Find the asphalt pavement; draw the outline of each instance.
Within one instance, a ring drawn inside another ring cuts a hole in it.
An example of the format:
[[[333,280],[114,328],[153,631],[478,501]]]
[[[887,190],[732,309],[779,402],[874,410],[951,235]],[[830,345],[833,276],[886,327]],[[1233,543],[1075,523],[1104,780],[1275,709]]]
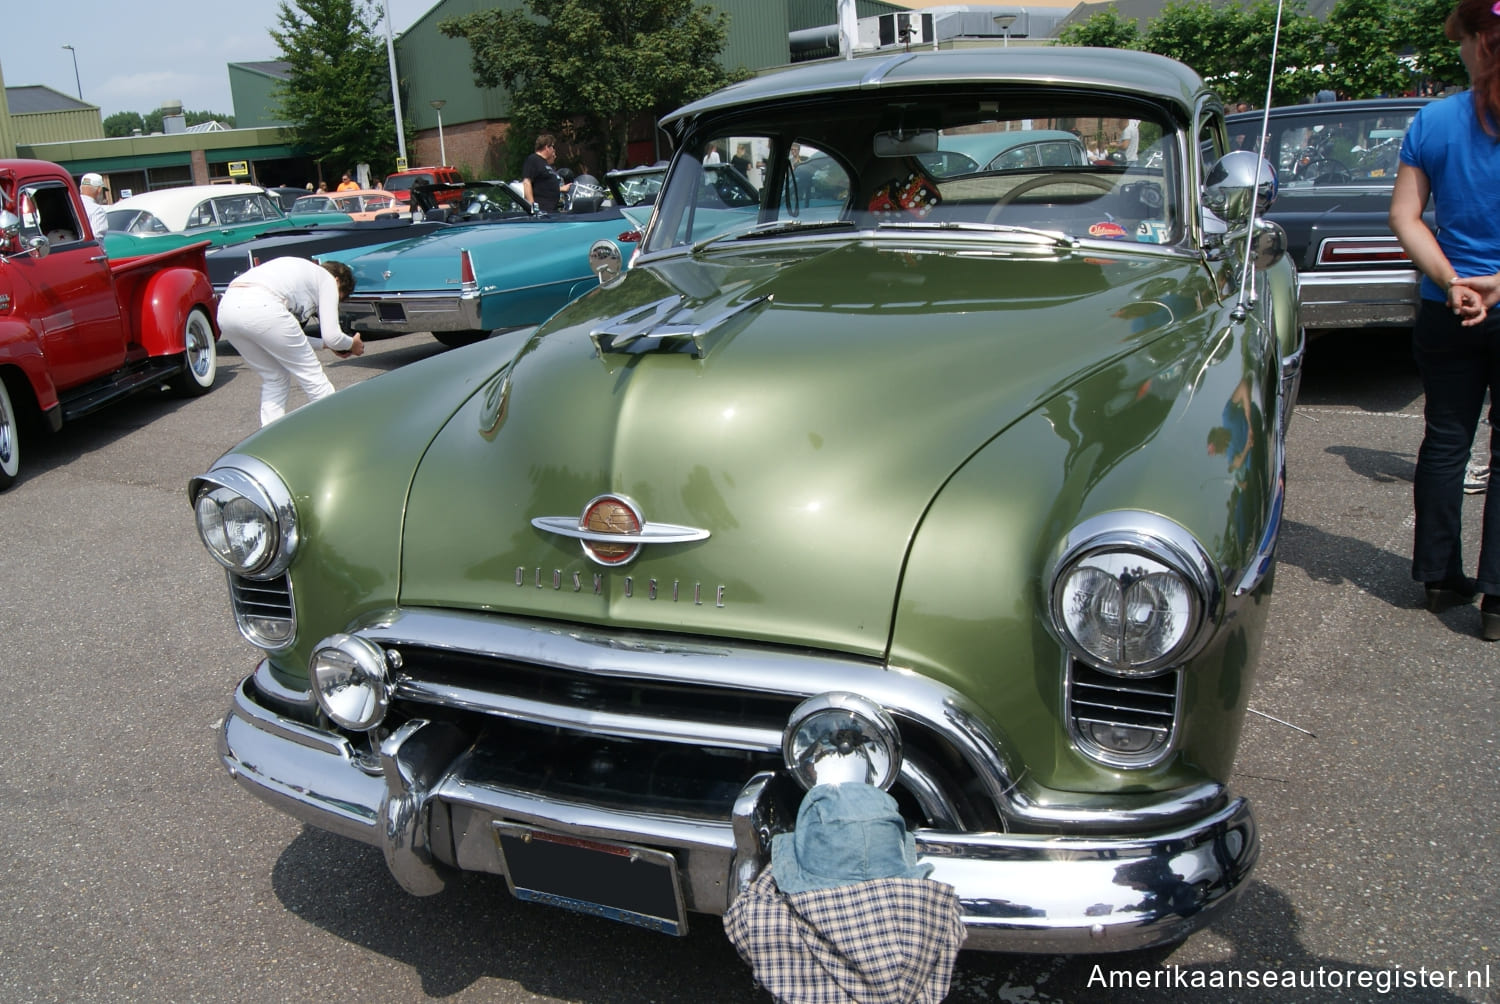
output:
[[[233,688],[257,657],[232,626],[223,574],[198,544],[185,483],[256,426],[259,382],[234,355],[223,355],[217,388],[198,400],[145,394],[25,446],[25,479],[0,497],[0,816],[0,998],[9,1001],[387,1001],[766,1002],[712,917],[697,917],[682,941],[511,899],[501,878],[471,875],[433,898],[408,897],[389,876],[379,850],[305,827],[244,793],[218,764],[213,741]],[[1429,614],[1409,573],[1411,476],[1421,432],[1421,392],[1402,336],[1338,334],[1314,342],[1290,439],[1288,503],[1270,622],[1233,784],[1254,803],[1263,841],[1259,868],[1231,914],[1175,948],[1090,959],[962,953],[948,1000],[956,1002],[1500,1002],[1500,905],[1495,837],[1500,825],[1499,645],[1478,640],[1476,606]],[[445,350],[426,335],[374,341],[365,357],[327,365],[340,387]],[[1484,495],[1465,505],[1466,543],[1474,553]]]

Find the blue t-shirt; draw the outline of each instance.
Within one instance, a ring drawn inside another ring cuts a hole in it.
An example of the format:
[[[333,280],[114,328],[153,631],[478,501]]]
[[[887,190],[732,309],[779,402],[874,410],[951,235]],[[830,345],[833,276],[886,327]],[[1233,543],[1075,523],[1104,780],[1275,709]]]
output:
[[[1430,182],[1439,245],[1459,277],[1500,272],[1500,142],[1483,131],[1479,125],[1471,91],[1466,91],[1424,106],[1413,119],[1401,144],[1400,161],[1423,170]],[[1425,275],[1421,282],[1421,297],[1445,302],[1446,292]]]

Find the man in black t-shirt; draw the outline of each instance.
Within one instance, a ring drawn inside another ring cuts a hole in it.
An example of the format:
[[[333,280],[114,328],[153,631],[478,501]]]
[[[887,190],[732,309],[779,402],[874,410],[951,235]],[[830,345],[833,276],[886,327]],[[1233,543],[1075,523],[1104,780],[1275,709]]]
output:
[[[543,133],[537,137],[533,153],[527,157],[522,170],[524,197],[542,212],[551,213],[558,210],[562,193],[570,189],[571,185],[563,184],[552,166],[556,159],[555,140],[551,134]]]

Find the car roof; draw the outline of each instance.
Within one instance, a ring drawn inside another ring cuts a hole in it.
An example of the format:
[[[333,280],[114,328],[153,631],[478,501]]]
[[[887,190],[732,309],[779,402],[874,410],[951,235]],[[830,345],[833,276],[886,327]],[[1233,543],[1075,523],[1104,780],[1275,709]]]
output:
[[[125,210],[145,211],[152,214],[172,231],[184,230],[189,213],[206,199],[259,194],[266,195],[266,190],[260,186],[243,184],[189,186],[142,193],[117,201],[108,207],[110,211]],[[273,197],[272,203],[279,205]]]
[[[1273,118],[1300,115],[1334,116],[1368,111],[1399,110],[1418,108],[1437,99],[1433,98],[1412,96],[1406,97],[1365,99],[1277,106],[1271,108],[1270,113]],[[1261,119],[1265,113],[1261,109],[1226,115],[1226,122],[1239,122]]]
[[[911,86],[955,86],[972,83],[1028,83],[1125,92],[1175,105],[1185,118],[1206,87],[1196,72],[1179,62],[1152,53],[1106,48],[1060,46],[1043,48],[1018,46],[907,52],[891,55],[804,63],[736,83],[682,107],[662,119],[662,125],[677,131],[699,115],[723,109],[838,92],[874,91]]]

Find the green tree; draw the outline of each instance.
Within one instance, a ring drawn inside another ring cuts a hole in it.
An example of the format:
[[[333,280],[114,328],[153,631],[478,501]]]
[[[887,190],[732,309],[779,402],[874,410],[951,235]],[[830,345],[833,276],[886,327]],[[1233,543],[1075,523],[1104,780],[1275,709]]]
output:
[[[373,31],[382,17],[370,0],[283,0],[278,9],[278,29],[270,32],[290,68],[289,79],[274,92],[279,114],[288,122],[296,143],[334,175],[366,162],[382,175],[392,168],[397,147],[388,63],[384,43]]]
[[[644,112],[654,116],[705,94],[746,73],[727,74],[716,61],[728,34],[728,16],[689,0],[527,0],[527,10],[486,10],[438,22],[445,35],[469,41],[476,86],[487,88],[504,87],[511,96],[511,169],[516,170],[533,145],[528,141],[543,132],[553,131],[568,136],[597,155],[596,166],[624,167],[631,123]]]
[[[1261,0],[1247,9],[1231,4],[1216,8],[1205,0],[1170,4],[1149,25],[1140,47],[1178,60],[1191,66],[1229,102],[1246,101],[1259,105],[1265,101],[1265,88],[1271,72],[1272,40],[1276,30],[1277,6],[1270,0]],[[1321,25],[1306,12],[1298,0],[1282,9],[1274,91],[1276,103],[1293,103],[1309,99],[1320,88],[1328,85],[1319,67],[1324,61]]]
[[[1401,37],[1405,39],[1416,62],[1418,72],[1428,80],[1439,85],[1468,87],[1469,77],[1459,58],[1457,43],[1447,40],[1444,30],[1445,21],[1453,6],[1452,0],[1413,0],[1403,8],[1405,16],[1400,20]]]
[[[1403,28],[1406,6],[1393,0],[1338,0],[1329,15],[1325,33],[1326,72],[1330,85],[1344,98],[1362,98],[1403,93],[1412,86],[1412,71],[1400,60],[1400,51],[1406,43]]]
[[[103,119],[102,125],[105,136],[109,138],[132,136],[136,130],[140,130],[143,134],[147,131],[143,117],[138,112],[117,112]]]
[[[1114,6],[1107,6],[1081,23],[1069,26],[1058,37],[1059,44],[1074,46],[1108,47],[1115,48],[1136,48],[1141,33],[1134,19],[1121,17]]]
[[[119,112],[106,117],[102,123],[105,136],[109,138],[132,136],[137,129],[144,135],[163,131],[164,114],[158,109],[144,115],[137,112]],[[208,111],[187,111],[183,113],[186,126],[192,126],[211,121],[219,121],[232,129],[235,125],[234,116]]]

